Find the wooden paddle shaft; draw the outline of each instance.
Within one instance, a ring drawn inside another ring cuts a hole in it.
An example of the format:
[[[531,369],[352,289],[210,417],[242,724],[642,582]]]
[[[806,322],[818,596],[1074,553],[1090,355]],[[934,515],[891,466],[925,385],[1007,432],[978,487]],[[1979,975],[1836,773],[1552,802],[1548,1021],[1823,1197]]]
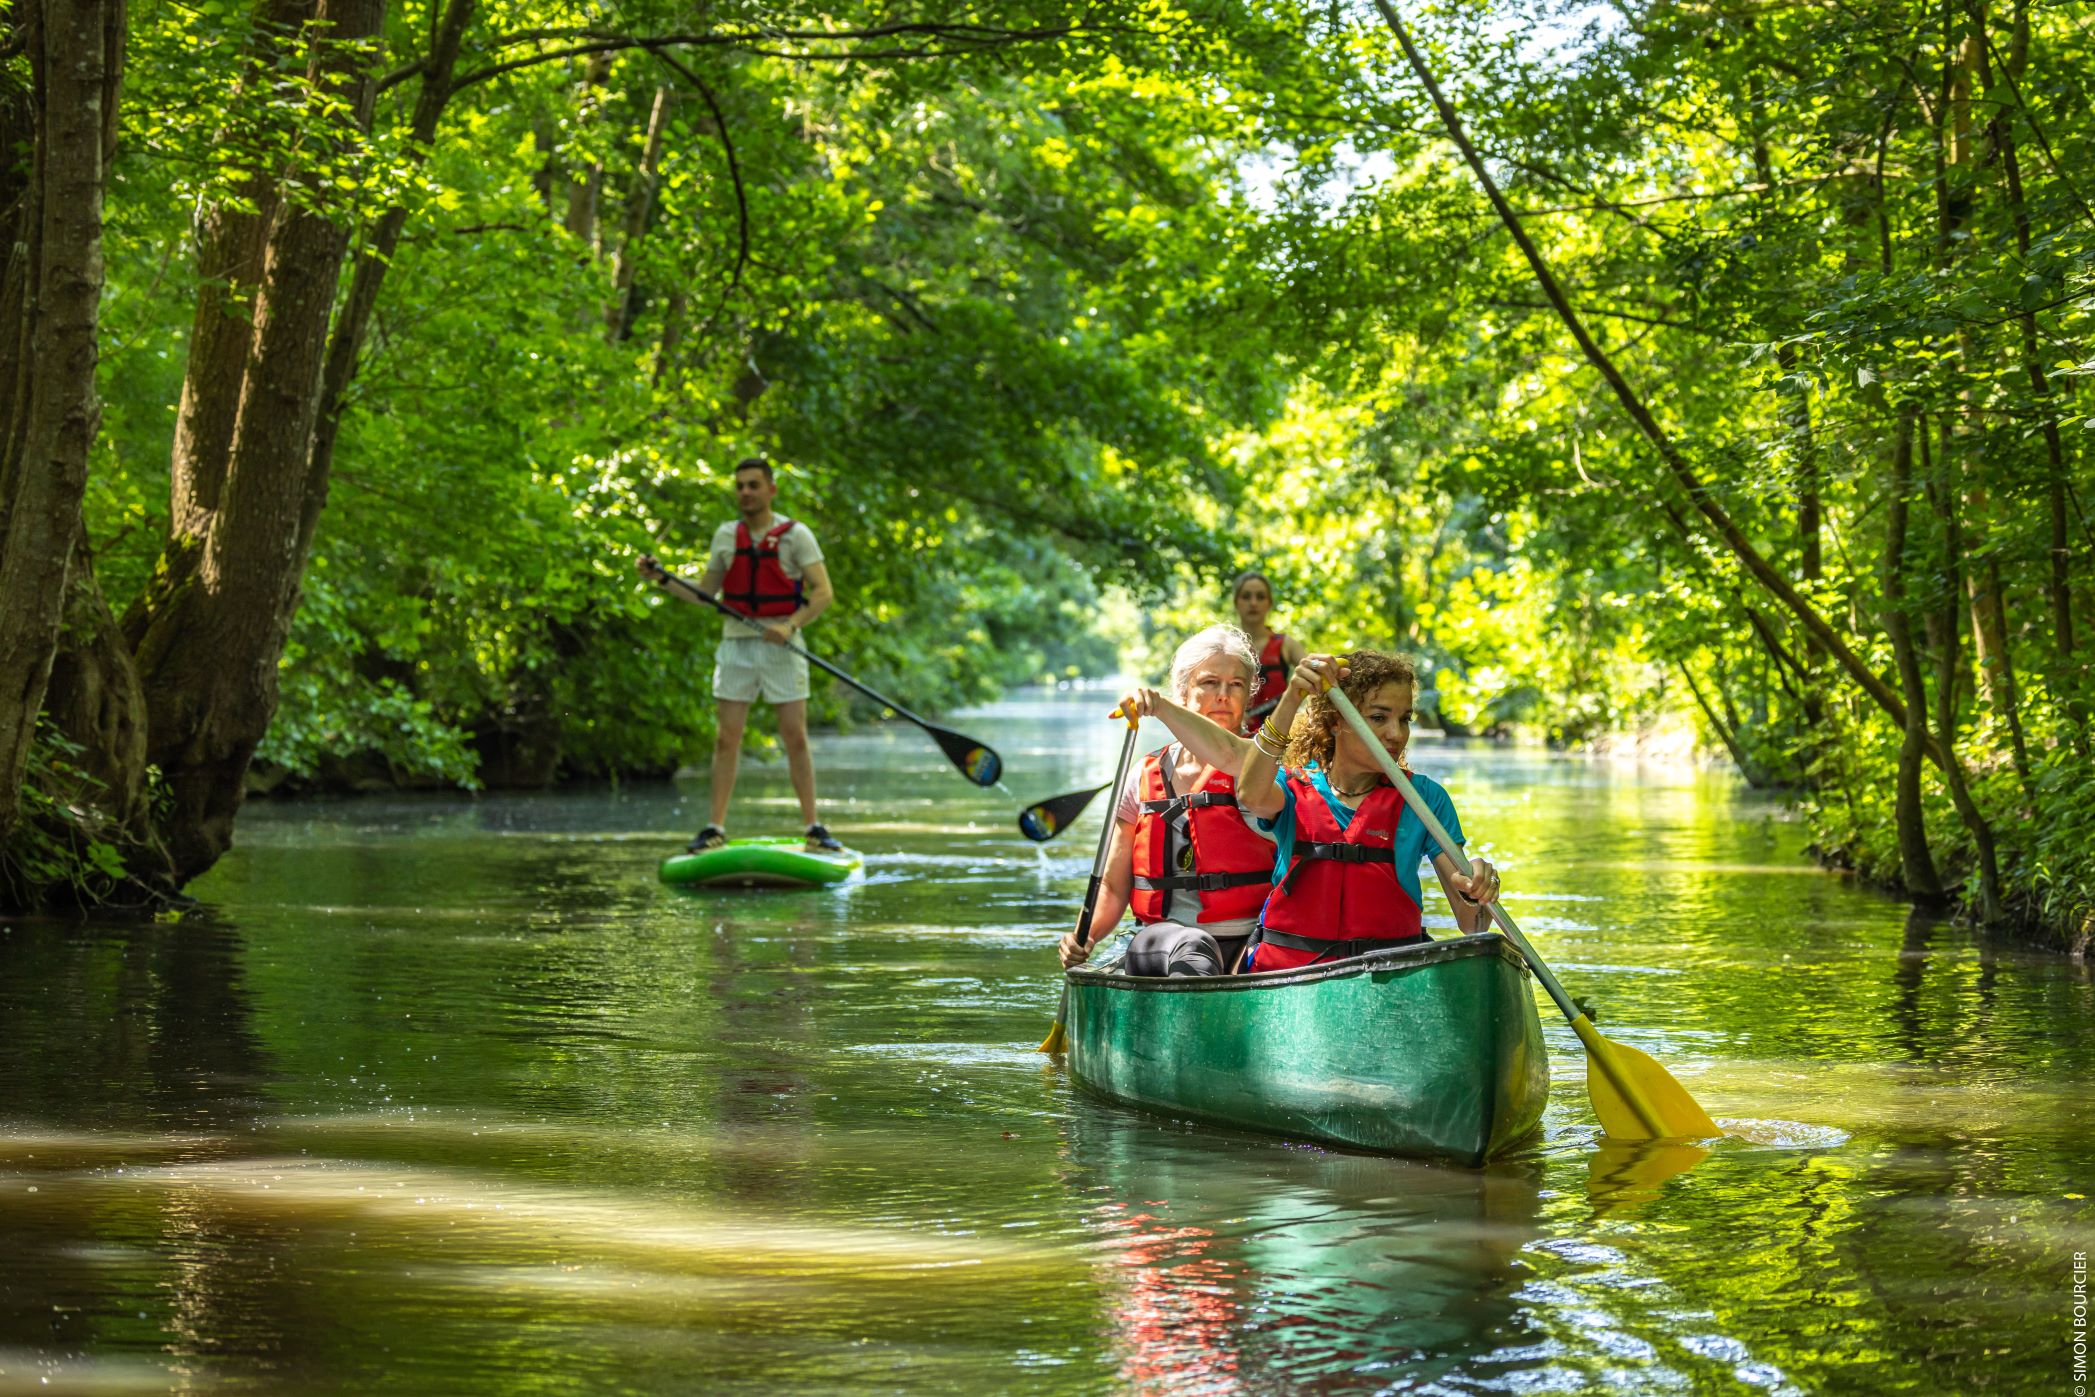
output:
[[[1088,947],[1093,916],[1098,896],[1101,889],[1105,862],[1113,831],[1117,822],[1118,793],[1124,788],[1137,738],[1139,719],[1131,718],[1112,784],[1114,806],[1106,812],[1099,838],[1085,901],[1076,934],[1079,947]]]
[[[1464,853],[1424,801],[1422,797],[1344,692],[1335,686],[1323,694],[1373,754],[1407,804],[1445,854],[1459,864],[1464,862]],[[1486,905],[1499,929],[1520,949],[1538,979],[1567,1018],[1578,1019],[1582,1012],[1529,944],[1502,905],[1495,900]]]

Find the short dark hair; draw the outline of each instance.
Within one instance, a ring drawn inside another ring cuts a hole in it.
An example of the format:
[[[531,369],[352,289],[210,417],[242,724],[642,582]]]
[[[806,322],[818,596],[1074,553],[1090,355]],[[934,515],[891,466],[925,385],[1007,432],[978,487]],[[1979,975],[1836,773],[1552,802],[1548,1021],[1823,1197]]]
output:
[[[734,467],[734,473],[738,475],[741,471],[753,469],[762,471],[767,481],[775,482],[774,468],[767,458],[760,456],[752,456],[741,461]]]

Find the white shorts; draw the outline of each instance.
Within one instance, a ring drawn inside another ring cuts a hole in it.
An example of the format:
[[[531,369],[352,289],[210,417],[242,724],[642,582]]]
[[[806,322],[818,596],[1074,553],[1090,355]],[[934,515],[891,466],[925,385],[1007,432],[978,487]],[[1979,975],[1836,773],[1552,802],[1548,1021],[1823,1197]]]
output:
[[[805,655],[754,637],[723,637],[717,647],[713,686],[715,699],[749,703],[760,698],[773,704],[807,700],[810,691],[809,668]]]

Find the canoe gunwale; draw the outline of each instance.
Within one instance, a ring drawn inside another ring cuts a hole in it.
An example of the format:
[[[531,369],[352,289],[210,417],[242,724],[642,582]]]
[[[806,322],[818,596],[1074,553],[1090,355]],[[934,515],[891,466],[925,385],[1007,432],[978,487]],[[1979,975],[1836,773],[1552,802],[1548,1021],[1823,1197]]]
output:
[[[1495,955],[1529,973],[1525,960],[1501,933],[1494,930],[1390,949],[1305,967],[1233,975],[1156,977],[1131,975],[1111,967],[1121,964],[1118,958],[1102,966],[1082,965],[1065,970],[1065,978],[1074,986],[1134,992],[1169,993],[1238,993],[1279,988],[1359,975],[1410,970],[1483,955]]]

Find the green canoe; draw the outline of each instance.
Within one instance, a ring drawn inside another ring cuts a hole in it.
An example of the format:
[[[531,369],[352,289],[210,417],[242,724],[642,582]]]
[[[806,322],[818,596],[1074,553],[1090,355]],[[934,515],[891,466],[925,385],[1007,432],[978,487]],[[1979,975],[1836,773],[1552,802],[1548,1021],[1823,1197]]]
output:
[[[1117,961],[1069,970],[1068,1065],[1078,1083],[1110,1099],[1170,1114],[1373,1152],[1481,1162],[1518,1141],[1538,1124],[1548,1091],[1547,1059],[1528,971],[1501,934],[1488,932],[1297,969],[1237,976],[1154,978],[1121,974]]]
[[[665,883],[682,886],[804,888],[841,882],[860,870],[863,858],[855,851],[819,853],[809,851],[801,838],[735,839],[718,848],[671,856],[660,864],[659,875]]]

